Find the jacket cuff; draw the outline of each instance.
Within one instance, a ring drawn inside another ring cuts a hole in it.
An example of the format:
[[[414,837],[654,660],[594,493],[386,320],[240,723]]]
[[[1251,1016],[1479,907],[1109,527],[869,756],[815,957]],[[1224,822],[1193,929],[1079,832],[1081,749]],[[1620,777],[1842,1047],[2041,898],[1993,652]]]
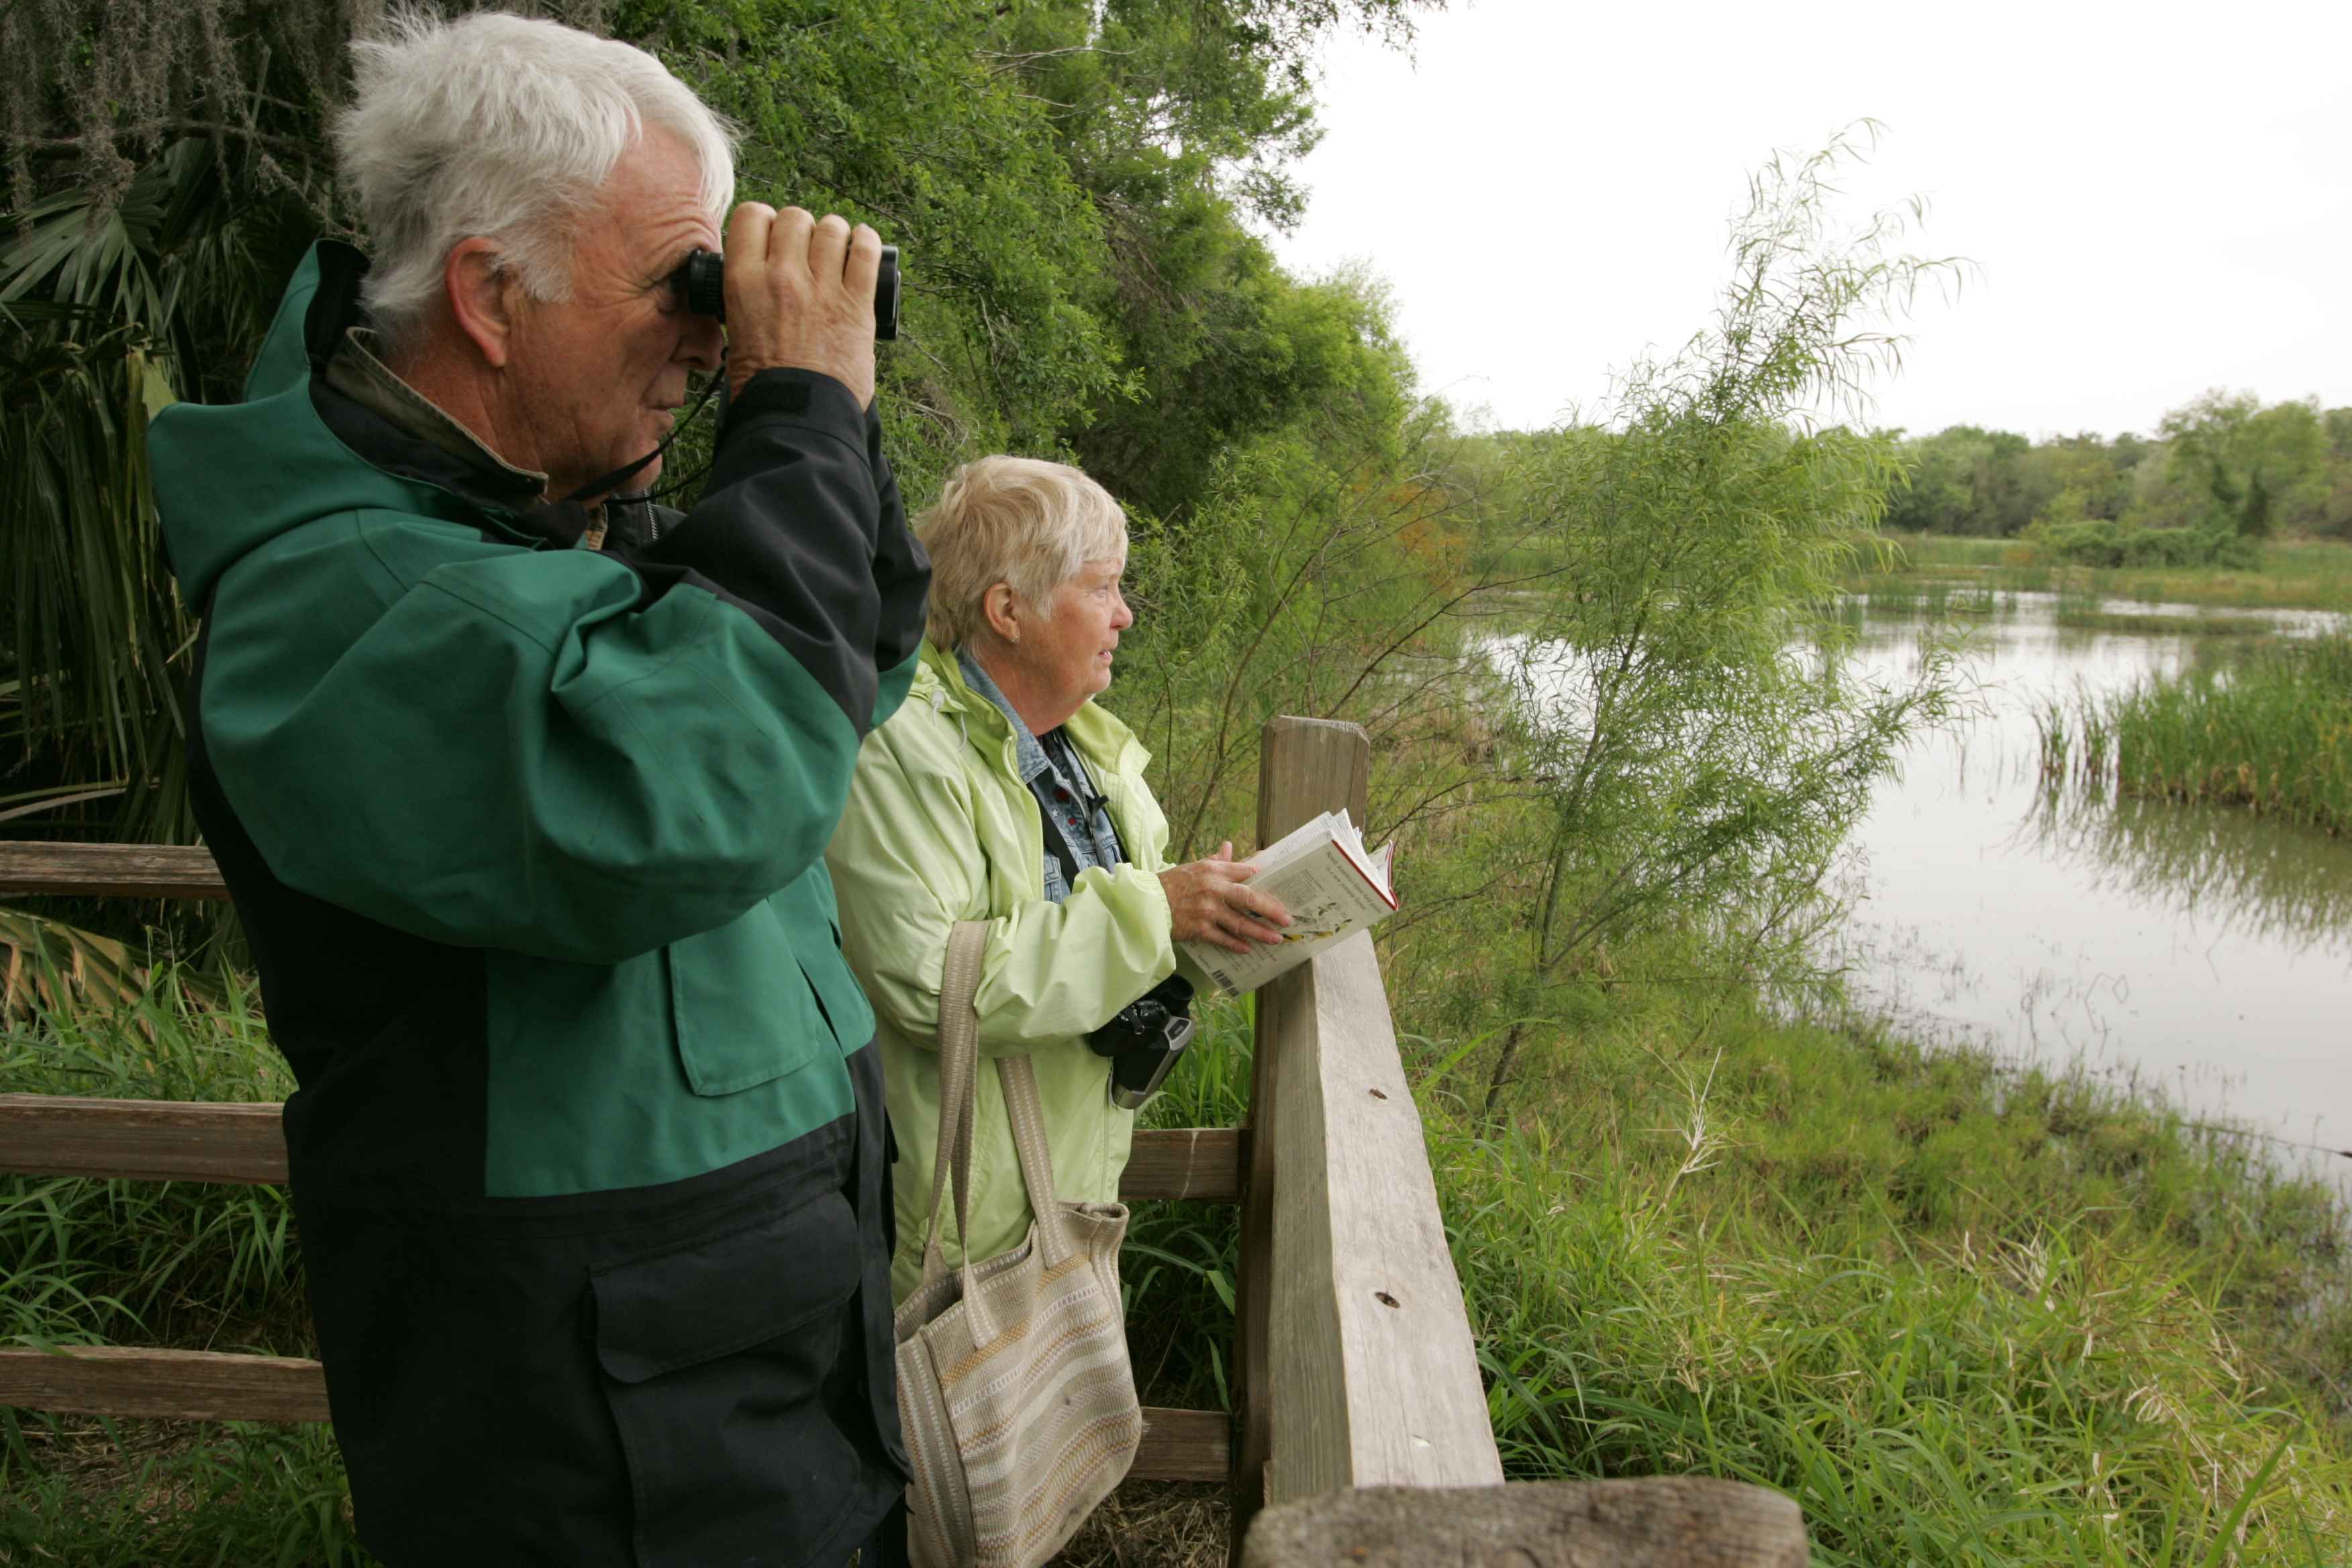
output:
[[[1163,884],[1158,875],[1142,869],[1130,861],[1123,863],[1112,875],[1123,880],[1125,873],[1132,872],[1144,889],[1141,900],[1145,916],[1157,934],[1160,950],[1167,961],[1160,979],[1174,970],[1182,957],[1172,938],[1172,913]]]
[[[717,446],[723,447],[732,434],[754,422],[773,419],[828,435],[866,455],[867,414],[845,384],[824,373],[803,368],[774,368],[755,373],[739,394],[729,396],[718,434]]]

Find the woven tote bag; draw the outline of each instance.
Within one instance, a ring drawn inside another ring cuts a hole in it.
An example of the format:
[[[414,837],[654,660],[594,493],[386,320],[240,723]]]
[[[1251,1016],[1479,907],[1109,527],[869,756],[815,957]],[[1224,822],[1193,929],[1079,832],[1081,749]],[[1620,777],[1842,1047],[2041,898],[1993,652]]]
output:
[[[948,1268],[940,1241],[942,1184],[951,1181],[960,1237],[969,1234],[971,1154],[977,1099],[977,989],[987,925],[968,921],[954,927],[946,959],[940,1015],[940,1121],[921,1284],[896,1311],[898,1401],[913,1476],[909,1495],[909,1552],[918,1568],[1034,1568],[1054,1554],[1129,1470],[1144,1427],[1127,1346],[1117,1262],[1129,1217],[1125,1205],[1058,1201],[1033,1066],[1025,1056],[994,1058],[1034,1219],[1024,1242],[1001,1255]]]

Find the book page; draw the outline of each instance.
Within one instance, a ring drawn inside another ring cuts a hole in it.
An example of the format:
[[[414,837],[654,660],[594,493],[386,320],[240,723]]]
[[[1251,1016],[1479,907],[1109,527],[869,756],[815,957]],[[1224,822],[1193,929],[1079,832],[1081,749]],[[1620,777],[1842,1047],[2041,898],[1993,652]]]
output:
[[[1372,926],[1396,908],[1384,879],[1373,875],[1337,838],[1327,838],[1312,851],[1263,872],[1252,882],[1281,901],[1293,920],[1279,943],[1254,947],[1248,954],[1237,954],[1199,942],[1183,944],[1193,962],[1228,991],[1247,992],[1307,960],[1341,936]]]

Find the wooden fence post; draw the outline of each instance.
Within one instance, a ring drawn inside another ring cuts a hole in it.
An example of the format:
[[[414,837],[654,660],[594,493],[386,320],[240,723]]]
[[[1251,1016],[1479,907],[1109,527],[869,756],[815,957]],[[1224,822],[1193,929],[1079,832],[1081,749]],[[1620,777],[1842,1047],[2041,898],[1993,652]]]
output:
[[[1249,1521],[1263,1502],[1271,1437],[1267,1368],[1275,1182],[1274,1089],[1285,1018],[1312,1005],[1311,978],[1303,967],[1277,978],[1255,993],[1255,1042],[1244,1158],[1234,1357],[1237,1427],[1232,1499],[1232,1558],[1237,1562]],[[1368,734],[1353,723],[1286,716],[1271,720],[1262,731],[1257,823],[1258,846],[1263,848],[1324,811],[1346,808],[1360,828],[1368,813],[1370,752]]]

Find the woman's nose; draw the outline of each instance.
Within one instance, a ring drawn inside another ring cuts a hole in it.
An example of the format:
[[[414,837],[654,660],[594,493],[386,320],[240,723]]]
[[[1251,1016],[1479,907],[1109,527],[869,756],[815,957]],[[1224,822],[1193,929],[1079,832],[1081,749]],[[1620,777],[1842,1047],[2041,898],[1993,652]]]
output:
[[[1122,595],[1116,595],[1114,615],[1112,620],[1113,629],[1122,629],[1133,624],[1135,619],[1134,614]]]

